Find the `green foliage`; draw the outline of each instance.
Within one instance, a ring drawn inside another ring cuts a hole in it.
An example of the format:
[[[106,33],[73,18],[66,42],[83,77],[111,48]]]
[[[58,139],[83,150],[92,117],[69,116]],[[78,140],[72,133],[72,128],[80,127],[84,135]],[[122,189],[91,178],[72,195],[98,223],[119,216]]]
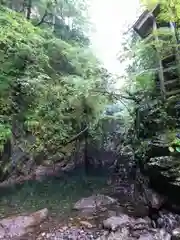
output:
[[[9,139],[11,136],[11,128],[10,126],[6,124],[1,124],[0,122],[0,152],[4,151],[3,150],[4,144],[6,143],[7,139]]]
[[[35,27],[20,14],[10,10],[1,7],[0,14],[0,47],[1,45],[0,56],[1,65],[0,74],[0,86],[0,94],[2,126],[1,137],[3,144],[9,137],[10,127],[14,120],[21,119],[24,126],[24,131],[32,133],[36,137],[36,141],[35,145],[31,146],[31,151],[44,151],[48,153],[53,153],[61,149],[62,145],[79,132],[85,124],[92,126],[97,123],[99,117],[104,107],[107,102],[107,98],[97,91],[100,87],[102,91],[105,81],[104,72],[99,63],[88,48],[72,45],[62,40],[57,38],[51,33],[45,30]]]
[[[179,24],[180,20],[180,1],[178,0],[170,0],[172,1],[168,0],[169,1],[165,0],[161,0],[161,12],[160,19],[162,19],[166,21],[173,22],[175,22]]]
[[[176,137],[175,137],[173,141],[171,142],[169,147],[169,151],[173,153],[174,151],[179,152],[180,152],[180,139]]]
[[[91,31],[91,26],[88,15],[88,7],[89,5],[88,0],[31,0],[25,1],[27,0],[7,0],[5,1],[1,1],[0,4],[8,7],[18,12],[20,12],[35,25],[45,29],[49,29],[49,31],[54,33],[57,37],[74,44],[78,42],[79,44],[84,45],[89,45],[89,41],[88,36],[90,29]]]
[[[146,39],[140,39],[135,32],[131,31],[125,35],[124,48],[121,59],[129,59],[129,64],[126,70],[126,77],[127,81],[126,83],[125,92],[131,101],[127,102],[127,105],[130,110],[128,117],[132,119],[132,124],[129,130],[132,133],[131,138],[139,140],[139,144],[146,139],[158,136],[158,132],[175,128],[176,128],[179,123],[179,119],[177,119],[177,111],[174,109],[177,102],[175,100],[171,105],[167,99],[165,104],[161,97],[160,87],[157,87],[160,83],[158,74],[160,69],[159,60],[164,59],[175,53],[179,47],[177,43],[175,35],[179,33],[179,16],[180,2],[175,0],[171,1],[160,1],[161,5],[161,12],[157,20],[159,24],[168,21],[175,21],[177,24],[175,33],[169,28],[160,28],[156,31],[153,31]],[[178,61],[174,62],[166,71],[166,75],[167,81],[177,75],[176,69],[178,69]],[[154,8],[157,3],[156,0],[146,0],[141,2],[150,10]],[[155,36],[158,36],[159,41],[156,40]]]
[[[136,90],[140,90],[140,92],[143,88],[144,90],[145,91],[149,91],[149,92],[154,90],[155,88],[155,80],[154,76],[155,77],[153,73],[149,72],[150,73],[146,72],[141,74],[137,76],[136,77],[136,81],[135,79],[134,87]]]

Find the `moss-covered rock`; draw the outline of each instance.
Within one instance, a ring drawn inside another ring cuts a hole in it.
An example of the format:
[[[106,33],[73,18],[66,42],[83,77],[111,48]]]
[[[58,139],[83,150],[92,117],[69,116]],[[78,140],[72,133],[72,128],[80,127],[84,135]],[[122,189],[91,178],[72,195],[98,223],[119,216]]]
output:
[[[170,153],[169,149],[170,143],[171,143],[179,130],[167,130],[166,132],[156,133],[157,137],[148,142],[148,146],[145,150],[143,161],[143,168],[148,176],[149,176],[150,182],[154,188],[162,194],[166,195],[174,201],[180,200],[180,154],[177,152]]]
[[[159,191],[164,194],[169,196],[171,198],[176,201],[176,200],[180,199],[180,164],[179,157],[171,156],[160,156],[162,157],[157,157],[151,158],[147,164],[147,173],[153,186],[154,187]]]

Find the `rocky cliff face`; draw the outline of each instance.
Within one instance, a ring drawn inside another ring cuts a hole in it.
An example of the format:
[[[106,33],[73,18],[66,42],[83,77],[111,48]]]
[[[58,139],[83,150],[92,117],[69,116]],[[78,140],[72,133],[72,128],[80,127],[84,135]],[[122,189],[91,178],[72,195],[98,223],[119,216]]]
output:
[[[30,134],[25,133],[22,126],[17,122],[14,123],[13,130],[13,137],[8,142],[5,146],[4,151],[0,158],[0,186],[5,186],[10,185],[14,183],[21,183],[27,180],[41,180],[48,176],[55,177],[61,177],[65,172],[70,171],[77,167],[85,165],[85,159],[87,158],[90,168],[92,165],[92,170],[104,167],[106,170],[115,162],[117,158],[116,149],[117,144],[122,134],[116,129],[119,129],[119,121],[113,119],[104,119],[101,128],[101,135],[97,141],[92,139],[90,135],[89,137],[87,145],[87,152],[85,149],[85,144],[84,137],[68,144],[60,149],[60,151],[51,156],[46,154],[42,151],[43,152],[37,154],[28,150],[35,144],[36,140],[34,136]]]
[[[151,185],[160,192],[168,196],[168,199],[170,199],[174,202],[179,202],[180,198],[180,163],[179,158],[180,160],[180,154],[176,153],[171,154],[168,148],[169,146],[166,140],[161,136],[160,135],[159,140],[160,141],[152,142],[154,141],[149,142],[148,149],[145,154],[145,159],[143,169],[145,173],[149,176]]]

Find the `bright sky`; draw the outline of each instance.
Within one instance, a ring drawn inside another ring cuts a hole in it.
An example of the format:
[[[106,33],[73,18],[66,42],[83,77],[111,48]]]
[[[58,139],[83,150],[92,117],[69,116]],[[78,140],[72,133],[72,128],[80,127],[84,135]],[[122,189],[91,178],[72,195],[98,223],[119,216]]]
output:
[[[137,18],[139,11],[139,0],[92,0],[92,5],[91,14],[92,20],[95,26],[96,30],[92,35],[92,43],[94,50],[97,55],[103,62],[106,68],[113,73],[122,74],[124,67],[119,62],[116,57],[121,47],[122,35],[124,31],[127,31],[128,27],[132,25]]]

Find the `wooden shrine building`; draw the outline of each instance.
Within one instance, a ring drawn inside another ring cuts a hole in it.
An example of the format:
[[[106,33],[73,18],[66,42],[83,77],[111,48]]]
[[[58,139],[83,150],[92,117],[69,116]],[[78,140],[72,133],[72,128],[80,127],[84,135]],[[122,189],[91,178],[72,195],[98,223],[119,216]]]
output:
[[[158,4],[151,11],[145,10],[138,19],[133,26],[134,31],[143,39],[145,39],[150,36],[154,32],[152,31],[156,31],[161,28],[168,28],[171,32],[172,37],[174,44],[173,48],[172,46],[172,51],[165,56],[161,56],[161,52],[160,54],[157,49],[156,49],[158,61],[157,84],[157,86],[161,93],[161,96],[165,99],[172,96],[179,94],[180,94],[180,67],[179,62],[180,64],[179,49],[178,45],[179,41],[177,35],[177,33],[176,24],[172,22],[167,22],[159,21],[157,18],[161,11],[160,4]],[[155,38],[153,39],[158,42],[160,40],[160,36],[157,35],[159,34],[155,34],[151,36]]]

